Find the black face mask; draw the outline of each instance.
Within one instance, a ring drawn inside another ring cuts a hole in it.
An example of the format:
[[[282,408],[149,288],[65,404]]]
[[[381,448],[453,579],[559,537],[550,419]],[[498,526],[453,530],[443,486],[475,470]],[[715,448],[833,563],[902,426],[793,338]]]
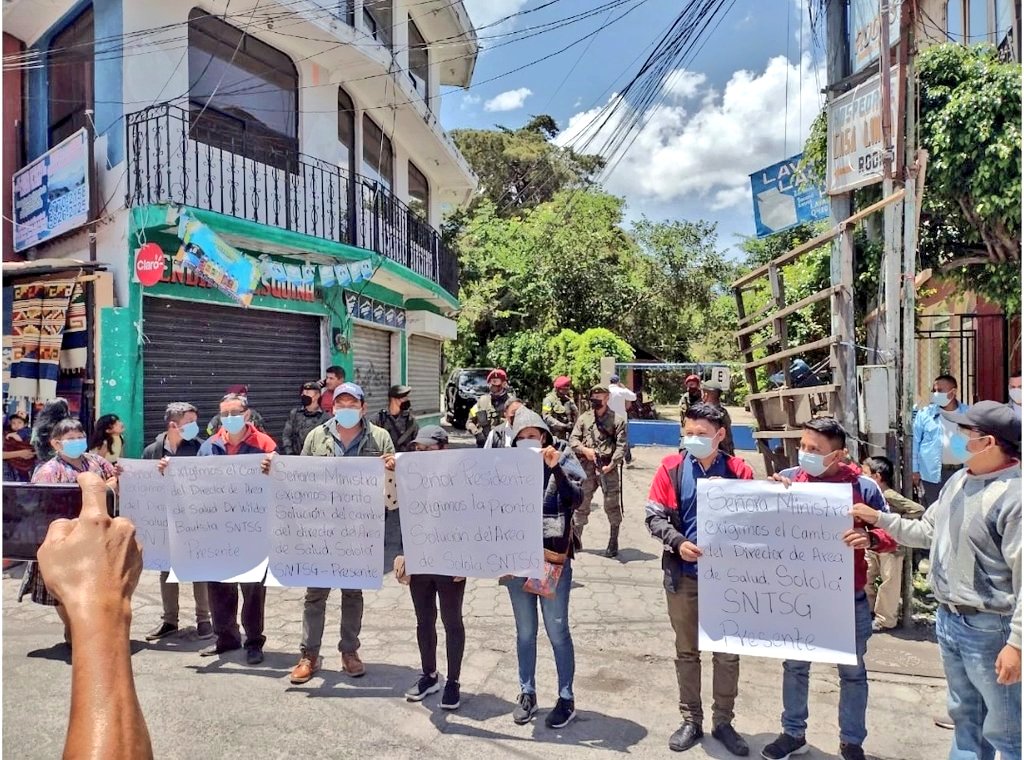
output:
[[[590,398],[590,404],[593,410],[599,410],[603,407],[604,403],[601,399],[595,398]]]
[[[311,404],[314,400],[314,396],[304,394],[300,396],[300,400],[303,406],[307,406]]]
[[[407,399],[401,401],[399,407],[400,411],[408,411],[411,407],[411,401]]]

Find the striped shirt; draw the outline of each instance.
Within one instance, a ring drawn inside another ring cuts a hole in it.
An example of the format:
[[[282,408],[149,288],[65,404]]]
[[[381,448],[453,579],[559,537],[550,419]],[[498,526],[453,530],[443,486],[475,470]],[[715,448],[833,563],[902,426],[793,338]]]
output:
[[[931,548],[930,586],[937,601],[1012,617],[1009,644],[1021,648],[1021,550],[1022,474],[1020,462],[993,473],[976,475],[964,469],[954,474],[940,493],[938,500],[928,509],[920,520],[906,520],[895,514],[881,514],[878,524],[901,543],[912,547]]]

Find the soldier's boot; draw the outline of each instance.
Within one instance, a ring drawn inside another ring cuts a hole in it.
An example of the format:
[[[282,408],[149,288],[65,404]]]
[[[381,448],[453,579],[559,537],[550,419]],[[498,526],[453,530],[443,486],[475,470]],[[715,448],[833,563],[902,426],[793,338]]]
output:
[[[619,550],[618,542],[619,538],[620,526],[618,525],[610,526],[610,533],[609,542],[605,552],[604,557],[611,558],[617,557]]]

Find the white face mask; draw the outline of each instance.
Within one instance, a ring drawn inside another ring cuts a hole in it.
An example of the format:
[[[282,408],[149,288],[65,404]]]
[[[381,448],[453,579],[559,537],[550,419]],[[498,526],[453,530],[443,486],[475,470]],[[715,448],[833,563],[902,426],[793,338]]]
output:
[[[932,395],[932,403],[940,407],[944,407],[950,403],[952,396],[952,394],[935,391]]]
[[[521,439],[516,443],[517,447],[525,448],[534,449],[538,450],[542,448],[542,442],[539,440],[530,438],[532,439]]]
[[[1024,390],[1020,386],[1015,388],[1008,388],[1009,396],[1012,402],[1018,405],[1018,406],[1022,404],[1022,390]]]

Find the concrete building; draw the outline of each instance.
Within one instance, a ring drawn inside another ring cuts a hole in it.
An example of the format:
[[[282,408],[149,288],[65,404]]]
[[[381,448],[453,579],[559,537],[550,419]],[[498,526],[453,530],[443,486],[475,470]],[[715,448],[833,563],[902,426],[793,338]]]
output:
[[[339,365],[366,390],[371,411],[382,406],[391,383],[406,382],[414,387],[413,410],[424,420],[439,416],[441,343],[455,336],[458,284],[457,260],[438,232],[444,208],[464,203],[476,189],[472,171],[438,122],[441,86],[469,86],[477,52],[476,35],[460,0],[292,0],[233,2],[14,0],[4,3],[5,157],[19,149],[8,145],[9,132],[24,156],[13,199],[15,250],[4,249],[5,260],[23,258],[92,261],[113,277],[111,301],[92,304],[91,347],[96,363],[95,414],[117,413],[128,422],[128,452],[136,455],[162,426],[162,408],[172,400],[192,401],[208,416],[228,385],[245,383],[271,434],[279,435],[288,409],[296,405],[301,382],[319,378],[327,366]],[[38,223],[38,198],[50,210],[79,189],[72,181],[55,190],[56,164],[69,165],[64,175],[85,177],[91,211],[69,232],[61,220]],[[23,89],[20,101],[5,97],[12,80]],[[40,158],[50,166],[48,181],[34,168]]]

